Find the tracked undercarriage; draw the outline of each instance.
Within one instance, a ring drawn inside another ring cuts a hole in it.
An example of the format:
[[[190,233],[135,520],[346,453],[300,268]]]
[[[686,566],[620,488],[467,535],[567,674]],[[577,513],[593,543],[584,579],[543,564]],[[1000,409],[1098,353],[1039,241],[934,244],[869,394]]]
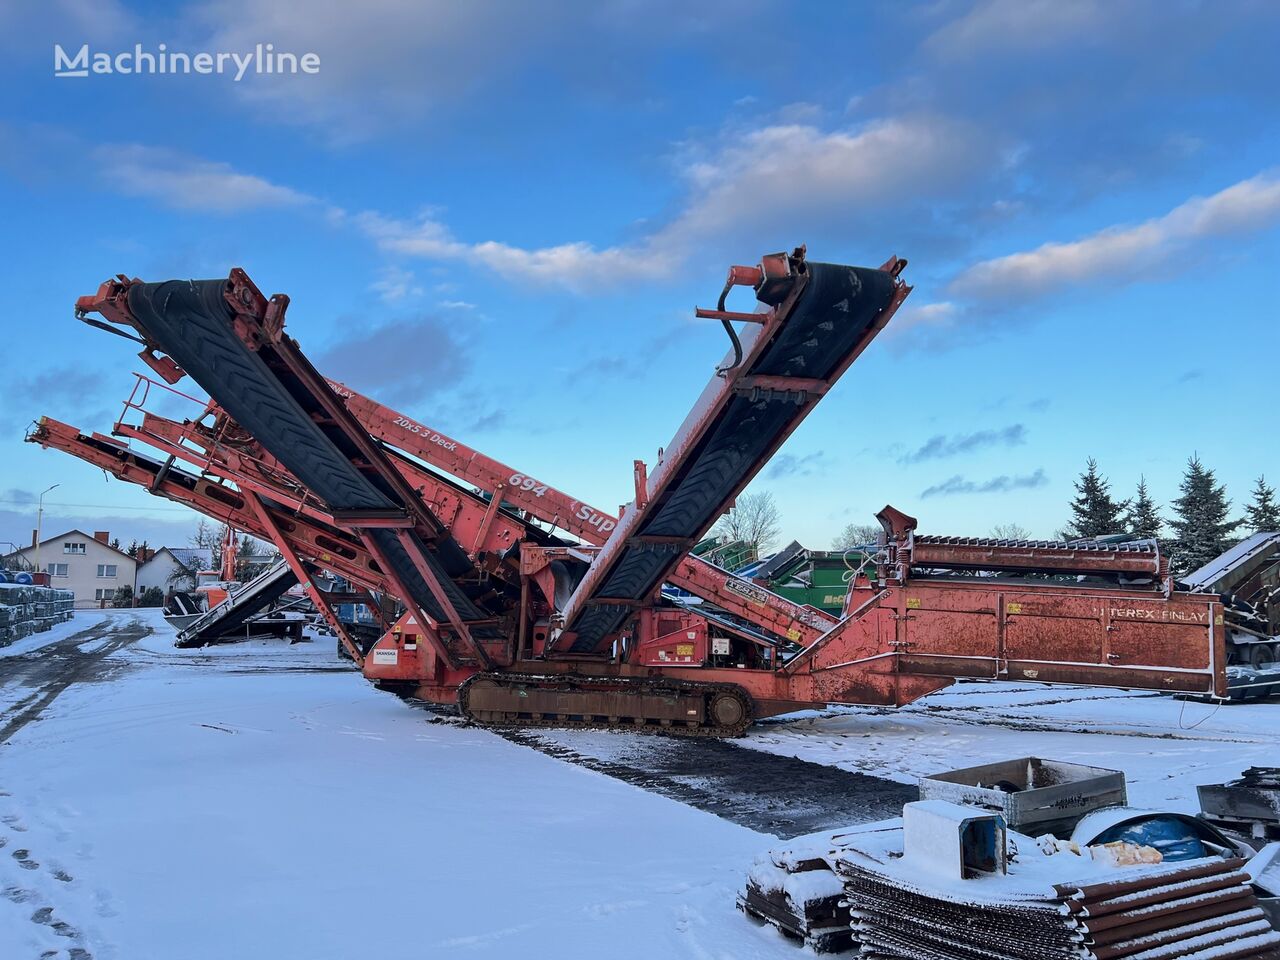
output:
[[[666,679],[632,680],[565,675],[540,676],[521,673],[481,673],[466,681],[458,690],[458,706],[464,716],[477,722],[500,725],[589,728],[613,728],[691,736],[739,737],[752,723],[752,702],[747,692],[731,684],[712,684]]]

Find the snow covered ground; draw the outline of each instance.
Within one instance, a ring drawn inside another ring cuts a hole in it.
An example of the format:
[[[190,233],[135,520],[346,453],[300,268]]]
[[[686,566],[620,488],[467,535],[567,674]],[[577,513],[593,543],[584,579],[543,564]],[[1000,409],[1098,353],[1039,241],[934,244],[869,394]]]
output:
[[[1050,687],[1011,683],[968,683],[956,685],[906,708],[840,707],[756,725],[739,745],[911,783],[922,775],[1015,757],[1036,756],[1119,769],[1127,774],[1130,804],[1197,812],[1196,786],[1235,778],[1249,765],[1280,765],[1280,699],[1217,705],[1147,693],[1093,688]]]
[[[291,646],[278,642],[181,651],[156,610],[85,614],[0,659],[0,729],[14,728],[0,755],[0,958],[297,958],[502,957],[609,957],[794,958],[796,947],[742,917],[732,905],[751,860],[777,840],[645,788],[476,729],[444,722],[368,686],[335,656],[331,640]],[[1249,764],[1280,763],[1280,702],[1215,707],[1138,694],[1003,684],[965,684],[899,712],[851,707],[760,724],[734,748],[767,751],[909,783],[922,773],[1028,754],[1113,766],[1129,773],[1131,801],[1195,809],[1194,785],[1233,777]],[[598,756],[649,762],[634,735],[549,732],[538,736]],[[74,683],[53,683],[65,665],[74,666]]]
[[[109,656],[117,671],[99,681],[72,684],[0,749],[0,957],[17,960],[47,956],[128,960],[216,958],[585,957],[787,957],[795,951],[773,932],[746,921],[732,905],[748,864],[772,839],[663,797],[476,730],[438,722],[365,684],[337,661],[330,642],[179,651],[153,611],[142,612],[155,633]],[[12,659],[0,662],[0,703],[7,709],[32,694],[19,684],[4,685]]]

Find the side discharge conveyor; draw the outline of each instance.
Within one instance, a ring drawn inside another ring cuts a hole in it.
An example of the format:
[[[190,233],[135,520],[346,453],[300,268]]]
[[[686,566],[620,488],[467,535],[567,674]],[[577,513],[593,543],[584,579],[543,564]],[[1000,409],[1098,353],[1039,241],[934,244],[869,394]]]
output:
[[[368,679],[385,688],[457,706],[473,720],[503,724],[611,726],[689,734],[735,735],[763,716],[831,703],[905,704],[963,677],[1121,686],[1222,696],[1225,691],[1223,607],[1216,595],[1180,592],[1155,544],[1016,542],[918,536],[913,519],[889,507],[880,513],[884,536],[852,575],[838,616],[792,601],[689,553],[890,319],[909,292],[896,257],[877,270],[809,262],[799,250],[732,269],[716,309],[697,312],[724,325],[734,344],[676,436],[652,467],[633,465],[634,499],[618,515],[599,509],[320,375],[284,331],[287,296],[264,297],[238,268],[225,280],[149,283],[119,277],[76,304],[82,318],[139,341],[143,360],[169,385],[190,374],[212,397],[191,420],[171,420],[130,401],[111,438],[44,419],[29,437],[276,544],[286,563]],[[372,598],[391,598],[381,637],[367,651],[350,642],[311,576],[329,570]],[[725,300],[738,285],[753,289],[759,313],[730,312]],[[119,439],[159,452],[148,457]]]

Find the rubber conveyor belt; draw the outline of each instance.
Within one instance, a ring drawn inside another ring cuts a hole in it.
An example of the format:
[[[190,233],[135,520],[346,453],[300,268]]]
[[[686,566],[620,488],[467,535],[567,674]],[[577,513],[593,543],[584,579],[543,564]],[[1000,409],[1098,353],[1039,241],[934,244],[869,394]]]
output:
[[[280,597],[298,582],[291,568],[282,559],[239,589],[182,630],[177,637],[179,646],[216,639],[242,627],[246,622]]]
[[[360,455],[353,442],[339,430],[322,426],[311,415],[323,409],[303,384],[284,369],[269,367],[259,352],[251,351],[232,329],[234,314],[224,296],[227,280],[197,280],[134,284],[128,291],[128,306],[143,334],[187,372],[210,396],[310,490],[335,511],[385,510],[405,507],[378,478],[358,471],[352,461]],[[489,620],[451,578],[468,573],[472,564],[451,538],[443,537],[431,549],[412,531],[409,537],[465,622]],[[436,620],[449,620],[393,529],[370,529],[367,534],[385,554],[419,606]]]
[[[808,410],[789,397],[766,394],[762,396],[735,395],[725,406],[716,421],[706,429],[698,446],[686,457],[679,474],[666,487],[661,499],[650,502],[644,521],[627,531],[627,545],[613,556],[609,572],[566,629],[576,634],[569,649],[576,654],[594,652],[624,625],[631,612],[617,601],[640,601],[657,588],[683,551],[632,538],[698,538],[711,527],[721,506],[750,480],[776,445]],[[895,280],[887,271],[809,262],[807,284],[781,330],[744,374],[825,380],[838,373],[842,365],[861,344],[870,327],[895,296]],[[615,601],[592,604],[592,600]]]

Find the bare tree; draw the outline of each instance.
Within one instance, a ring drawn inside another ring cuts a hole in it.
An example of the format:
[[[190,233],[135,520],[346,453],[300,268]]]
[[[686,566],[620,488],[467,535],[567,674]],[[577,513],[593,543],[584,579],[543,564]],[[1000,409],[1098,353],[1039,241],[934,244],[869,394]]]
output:
[[[741,540],[755,545],[758,551],[766,550],[778,537],[781,531],[780,513],[770,491],[762,491],[754,493],[746,493],[738,497],[735,505],[717,524],[713,531],[717,535],[734,540]]]
[[[211,524],[205,518],[200,518],[195,531],[190,539],[191,547],[209,549],[216,555],[221,548],[225,529],[225,524]]]
[[[856,523],[851,522],[835,537],[832,543],[832,549],[836,551],[843,551],[858,547],[876,544],[882,530],[878,524]]]
[[[1029,531],[1015,521],[994,525],[991,530],[990,536],[995,539],[1008,540],[1026,540],[1031,539]]]

